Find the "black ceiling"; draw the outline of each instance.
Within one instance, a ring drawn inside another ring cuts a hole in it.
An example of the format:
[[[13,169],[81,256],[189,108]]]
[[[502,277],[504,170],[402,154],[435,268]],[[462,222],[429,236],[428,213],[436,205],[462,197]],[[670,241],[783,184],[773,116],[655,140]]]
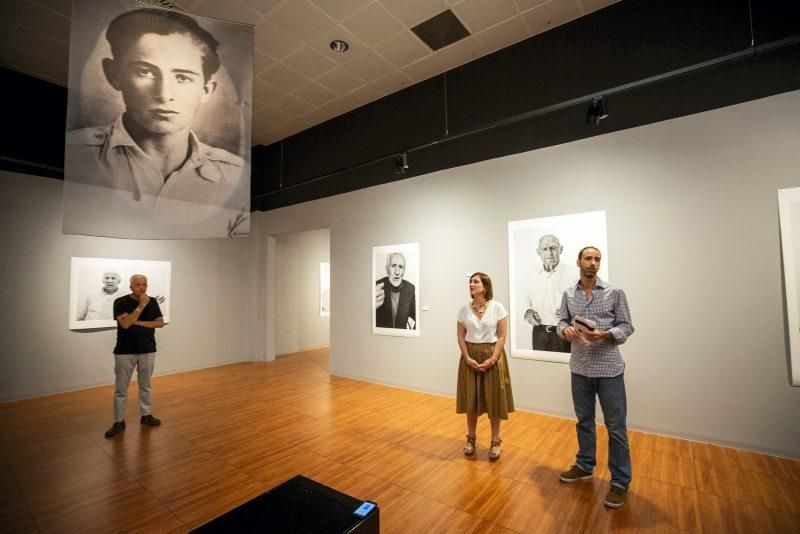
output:
[[[440,75],[267,147],[254,147],[253,210],[266,210],[496,157],[521,152],[730,105],[800,88],[800,2],[757,0],[700,1],[696,0],[637,0],[618,3]],[[593,95],[606,94],[613,113],[598,126],[585,125],[585,113]],[[410,167],[404,174],[396,174],[394,157],[407,152]]]

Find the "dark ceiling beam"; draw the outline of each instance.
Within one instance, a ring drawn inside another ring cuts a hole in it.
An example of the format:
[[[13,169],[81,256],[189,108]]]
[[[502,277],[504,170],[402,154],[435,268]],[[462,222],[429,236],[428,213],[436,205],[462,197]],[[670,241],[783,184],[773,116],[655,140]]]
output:
[[[0,83],[4,89],[4,104],[5,125],[0,131],[0,169],[29,174],[63,179],[64,149],[67,100],[67,89],[63,87],[0,66]]]
[[[639,0],[619,3],[411,87],[267,147],[253,147],[253,210],[267,210],[500,156],[522,152],[716,108],[800,88],[800,71],[796,62],[800,27],[800,3],[737,0],[708,2],[694,0],[656,1]],[[612,115],[599,126],[586,126],[584,119],[592,95],[611,94]],[[394,156],[407,152],[410,168],[402,174],[396,174]]]

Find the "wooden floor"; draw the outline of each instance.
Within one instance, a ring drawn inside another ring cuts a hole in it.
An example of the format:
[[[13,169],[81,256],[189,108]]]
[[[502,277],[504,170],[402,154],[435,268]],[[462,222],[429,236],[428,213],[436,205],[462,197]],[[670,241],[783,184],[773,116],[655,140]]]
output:
[[[558,482],[558,473],[571,465],[577,448],[573,421],[527,412],[514,412],[503,428],[503,455],[497,463],[487,462],[488,424],[484,417],[479,426],[479,452],[474,460],[462,456],[463,416],[455,415],[453,399],[330,376],[325,349],[286,357],[267,363],[245,363],[154,378],[154,414],[164,420],[160,428],[139,427],[135,385],[131,385],[126,431],[112,440],[102,437],[111,420],[112,387],[107,386],[0,405],[0,532],[183,531],[194,528],[299,473],[358,498],[379,503],[383,532],[591,532],[620,531],[732,533],[800,532],[800,462],[638,432],[630,432],[634,478],[627,503],[621,510],[608,510],[601,504],[610,478],[607,469],[599,467],[593,480],[566,485]],[[599,428],[601,466],[607,456],[604,428]]]

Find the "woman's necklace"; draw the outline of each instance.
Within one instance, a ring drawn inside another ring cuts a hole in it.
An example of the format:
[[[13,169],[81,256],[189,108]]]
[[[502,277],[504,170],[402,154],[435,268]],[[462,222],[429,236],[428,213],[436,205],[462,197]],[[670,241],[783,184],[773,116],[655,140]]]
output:
[[[488,302],[484,302],[483,304],[478,304],[474,299],[471,303],[471,307],[474,312],[479,315],[483,314],[485,312]]]

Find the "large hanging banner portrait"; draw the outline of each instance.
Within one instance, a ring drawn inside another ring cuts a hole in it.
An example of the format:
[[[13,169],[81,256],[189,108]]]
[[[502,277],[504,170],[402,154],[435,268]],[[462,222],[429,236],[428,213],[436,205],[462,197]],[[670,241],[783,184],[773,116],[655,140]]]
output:
[[[130,293],[130,277],[136,273],[147,277],[148,285],[147,294],[157,301],[162,312],[165,323],[169,323],[171,303],[170,296],[171,270],[171,261],[132,260],[122,259],[71,257],[69,313],[69,328],[73,330],[96,328],[114,327],[117,323],[113,315],[113,301]]]
[[[172,239],[247,236],[250,224],[250,135],[252,88],[253,26],[195,16],[130,0],[73,0],[71,27],[66,140],[63,233],[142,239]]]
[[[608,265],[605,211],[592,212],[508,222],[509,237],[510,331],[511,357],[568,363],[570,355],[570,345],[556,334],[562,296],[565,290],[577,283],[579,276],[577,261],[578,252],[585,246],[594,246],[600,249],[603,256],[598,277],[608,281]]]
[[[800,386],[800,188],[778,190],[780,226],[783,265],[785,297],[789,347],[789,363],[792,386]]]
[[[420,333],[419,317],[420,265],[419,243],[373,247],[371,287],[372,317],[373,334],[412,337],[419,337]]]

